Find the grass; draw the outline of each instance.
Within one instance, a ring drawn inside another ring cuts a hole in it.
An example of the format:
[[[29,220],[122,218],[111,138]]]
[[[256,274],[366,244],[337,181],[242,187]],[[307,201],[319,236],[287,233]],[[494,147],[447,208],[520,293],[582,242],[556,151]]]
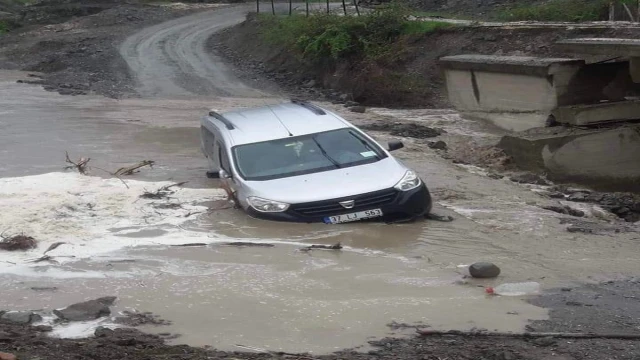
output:
[[[607,16],[608,2],[600,0],[550,0],[546,2],[535,4],[525,4],[517,5],[499,12],[497,16],[499,20],[506,21],[547,21],[570,22],[578,22],[604,20]]]
[[[0,35],[5,33],[8,32],[9,28],[8,24],[4,21],[0,21]]]
[[[318,14],[308,17],[296,14],[289,16],[274,16],[267,14],[259,14],[258,19],[262,28],[262,33],[266,41],[278,45],[285,46],[307,61],[317,64],[331,64],[340,59],[355,57],[366,59],[374,59],[386,56],[390,53],[398,51],[397,45],[403,37],[419,35],[435,32],[453,26],[447,23],[431,21],[409,21],[405,19],[410,13],[406,9],[395,6],[391,6],[358,16],[340,16],[333,14]]]

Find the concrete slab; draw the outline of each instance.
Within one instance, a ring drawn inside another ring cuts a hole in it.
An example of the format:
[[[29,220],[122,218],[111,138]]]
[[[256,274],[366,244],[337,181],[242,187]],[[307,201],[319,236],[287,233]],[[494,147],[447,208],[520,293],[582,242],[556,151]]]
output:
[[[582,105],[564,106],[553,110],[552,113],[557,121],[561,123],[575,125],[587,125],[608,122],[640,119],[640,100],[631,101],[609,102],[596,104]]]
[[[567,58],[545,58],[522,56],[505,56],[483,55],[458,55],[444,57],[439,60],[439,64],[443,69],[462,70],[470,70],[486,72],[494,72],[545,77],[549,75],[553,75],[559,67],[566,66],[581,66],[585,64],[584,60],[571,59]]]
[[[640,39],[597,38],[577,38],[575,39],[569,39],[556,42],[555,47],[564,51],[580,54],[605,55],[613,57],[617,56],[636,57],[640,57]]]
[[[640,125],[621,126],[589,130],[561,127],[534,129],[503,137],[498,146],[511,156],[518,167],[530,171],[546,173],[551,180],[558,181],[575,182],[606,191],[640,191],[640,159],[637,155],[640,151]]]

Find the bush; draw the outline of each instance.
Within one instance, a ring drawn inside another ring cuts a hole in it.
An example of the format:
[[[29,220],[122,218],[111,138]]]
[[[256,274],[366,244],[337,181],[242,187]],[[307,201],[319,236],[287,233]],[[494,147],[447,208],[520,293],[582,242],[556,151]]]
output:
[[[4,21],[0,21],[0,34],[6,33],[9,29],[9,28],[8,24]]]
[[[354,56],[374,59],[394,50],[392,46],[400,37],[433,32],[451,26],[447,23],[411,21],[406,20],[409,13],[403,8],[394,6],[360,16],[341,16],[333,14],[318,14],[308,17],[303,15],[279,16],[260,14],[258,18],[266,41],[291,48],[302,58],[315,63],[322,63],[333,62],[338,59]]]
[[[551,0],[545,3],[520,5],[501,11],[498,15],[499,19],[505,21],[545,21],[576,22],[604,20],[606,18],[608,9],[608,3],[600,0],[593,1],[585,0]]]

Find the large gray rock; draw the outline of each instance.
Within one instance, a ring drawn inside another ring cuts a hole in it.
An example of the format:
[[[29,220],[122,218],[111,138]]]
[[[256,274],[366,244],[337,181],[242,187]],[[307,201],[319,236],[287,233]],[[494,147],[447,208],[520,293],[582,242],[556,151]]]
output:
[[[501,271],[499,267],[492,263],[486,262],[478,262],[469,266],[469,272],[472,277],[477,278],[493,278],[498,276]]]
[[[53,313],[58,317],[64,320],[71,321],[82,321],[93,320],[101,317],[110,315],[111,313],[109,306],[113,305],[117,297],[105,297],[80,303],[74,304],[64,309],[58,310],[54,310]]]
[[[41,316],[33,312],[29,311],[10,311],[3,313],[0,317],[0,323],[25,324],[30,324],[42,320]]]

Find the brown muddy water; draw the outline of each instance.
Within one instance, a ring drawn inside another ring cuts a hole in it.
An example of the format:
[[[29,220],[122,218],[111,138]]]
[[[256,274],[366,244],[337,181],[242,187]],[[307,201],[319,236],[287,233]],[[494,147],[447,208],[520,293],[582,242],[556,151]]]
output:
[[[118,295],[117,311],[132,309],[154,312],[174,324],[147,330],[182,334],[173,342],[235,350],[239,344],[277,350],[327,352],[365,344],[370,337],[380,337],[396,332],[385,325],[393,321],[450,329],[486,328],[507,331],[521,331],[529,320],[546,318],[546,310],[530,305],[519,298],[485,296],[483,286],[527,280],[539,281],[544,288],[635,273],[640,257],[635,232],[596,236],[567,232],[558,215],[537,207],[550,201],[534,191],[538,189],[488,177],[483,169],[453,164],[426,147],[426,140],[404,139],[406,147],[396,155],[420,173],[434,195],[436,213],[454,216],[453,223],[426,221],[397,225],[369,223],[340,225],[276,223],[253,219],[226,205],[214,181],[205,178],[206,162],[199,152],[198,119],[209,108],[223,109],[260,104],[277,99],[112,100],[89,96],[65,97],[14,81],[26,75],[19,73],[1,73],[0,78],[0,208],[0,230],[29,233],[41,241],[39,248],[23,254],[2,254],[0,261],[0,309],[52,309],[99,296]],[[465,138],[491,142],[498,134],[475,123],[463,121],[452,111],[373,109],[366,114],[353,114],[331,104],[325,104],[357,124],[383,119],[408,119],[447,128],[444,139]],[[87,177],[63,171],[65,150],[74,158],[90,157],[93,165],[109,171],[147,158],[158,164],[126,179],[129,189],[97,168]],[[464,279],[464,265],[483,260],[495,262],[503,269],[500,278],[493,280]],[[189,181],[188,189],[179,190],[168,200],[144,201],[137,198],[143,191],[163,186],[169,181]],[[85,336],[96,322],[55,329],[59,336]],[[299,251],[306,244],[344,244],[343,251]],[[53,242],[68,243],[49,253],[56,262],[34,262]],[[222,245],[234,241],[270,243],[274,247],[238,247]],[[34,292],[34,286],[58,287],[54,292]],[[374,137],[385,142],[391,137],[375,132]],[[187,243],[203,243],[207,246],[175,247]]]

